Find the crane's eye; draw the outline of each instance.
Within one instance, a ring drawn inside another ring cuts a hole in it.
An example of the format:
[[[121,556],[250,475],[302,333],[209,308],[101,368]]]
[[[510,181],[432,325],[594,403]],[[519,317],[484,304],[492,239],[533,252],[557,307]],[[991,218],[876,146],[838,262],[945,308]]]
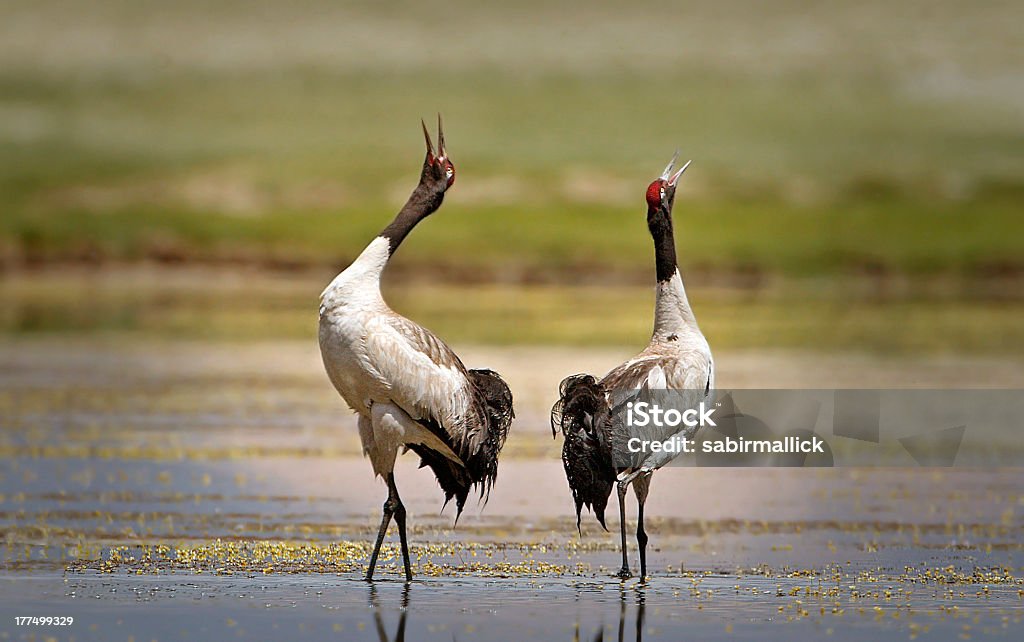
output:
[[[450,166],[446,168],[446,175],[449,179],[453,176],[454,172],[453,168]]]
[[[663,201],[665,197],[665,189],[666,188],[662,187],[660,189],[660,197]]]

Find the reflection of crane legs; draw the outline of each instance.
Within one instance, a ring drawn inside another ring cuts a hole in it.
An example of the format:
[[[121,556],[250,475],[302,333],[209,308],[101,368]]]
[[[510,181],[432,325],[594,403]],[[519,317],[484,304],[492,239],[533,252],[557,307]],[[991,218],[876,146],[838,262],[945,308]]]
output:
[[[371,607],[374,609],[374,617],[378,638],[382,642],[404,642],[408,609],[410,588],[408,583],[402,589],[401,609],[398,627],[393,641],[389,639],[386,633],[380,607],[378,603],[377,589],[375,585],[371,585],[369,599]]]
[[[375,610],[374,615],[378,637],[381,642],[404,642],[405,638],[405,634],[407,611],[403,609],[400,614],[399,622],[395,637],[393,641],[388,638],[386,632],[381,614],[379,610]]]
[[[645,621],[645,596],[642,591],[638,591],[637,598],[637,614],[635,626],[635,642],[642,642],[644,621]],[[621,593],[619,619],[617,637],[618,642],[625,642],[626,606],[626,593],[624,589]],[[593,638],[593,642],[603,642],[604,638],[604,627],[603,624]],[[577,622],[574,633],[573,642],[579,642],[579,623]]]

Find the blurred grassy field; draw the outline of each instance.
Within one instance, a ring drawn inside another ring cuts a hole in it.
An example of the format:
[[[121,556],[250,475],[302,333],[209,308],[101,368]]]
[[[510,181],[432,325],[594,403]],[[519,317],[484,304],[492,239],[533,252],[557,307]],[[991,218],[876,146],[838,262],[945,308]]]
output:
[[[959,290],[946,278],[925,282],[887,278],[844,277],[820,279],[781,279],[756,288],[703,286],[696,277],[688,290],[705,334],[716,350],[785,350],[870,353],[903,356],[920,354],[983,355],[1020,359],[1024,354],[1024,303],[995,291],[976,293],[974,281],[965,281]],[[112,340],[192,340],[240,342],[271,339],[301,339],[316,344],[316,296],[333,274],[328,271],[279,274],[237,269],[111,269],[80,271],[63,268],[36,271],[0,282],[0,335],[45,337],[94,336]],[[600,346],[604,345],[642,347],[651,333],[654,288],[639,285],[483,284],[449,284],[403,279],[388,273],[384,293],[390,305],[456,344]]]
[[[582,269],[642,277],[651,263],[640,195],[677,146],[694,161],[677,201],[681,256],[686,266],[807,274],[886,270],[914,273],[1001,274],[1020,271],[1024,254],[1024,117],[1021,48],[1012,46],[1022,11],[1012,3],[901,2],[779,3],[731,2],[716,8],[696,3],[542,3],[497,7],[452,1],[439,10],[412,3],[239,3],[235,2],[155,4],[102,0],[96,3],[7,2],[0,34],[0,254],[8,266],[67,260],[195,260],[282,265],[338,265],[349,259],[384,225],[414,183],[422,151],[417,119],[443,110],[459,178],[441,214],[419,229],[400,257],[407,268],[441,267],[450,275],[573,282]]]
[[[312,336],[308,312],[320,287],[382,228],[413,187],[423,154],[418,119],[442,110],[458,178],[441,212],[418,228],[394,261],[388,283],[395,306],[455,341],[590,344],[640,344],[649,326],[651,257],[641,193],[678,146],[693,161],[676,200],[679,255],[703,325],[715,346],[1024,353],[1019,320],[1024,309],[1024,53],[1017,33],[1024,11],[1015,2],[754,2],[519,3],[492,7],[459,0],[437,7],[411,2],[212,2],[149,3],[109,0],[87,3],[5,1],[0,34],[0,256],[3,332],[142,331],[151,335],[218,337]],[[211,269],[181,277],[118,265]],[[97,277],[63,271],[68,264],[106,266]],[[227,295],[211,283],[215,279],[244,284]]]

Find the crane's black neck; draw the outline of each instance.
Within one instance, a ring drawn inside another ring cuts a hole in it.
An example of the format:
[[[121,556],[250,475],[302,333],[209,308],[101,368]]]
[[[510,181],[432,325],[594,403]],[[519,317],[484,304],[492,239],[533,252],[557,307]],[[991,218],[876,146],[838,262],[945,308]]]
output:
[[[677,269],[677,261],[671,215],[664,207],[653,208],[649,207],[647,219],[649,230],[654,241],[657,281],[661,283],[670,280]]]
[[[422,220],[437,210],[443,201],[444,192],[433,189],[421,183],[413,192],[393,221],[379,234],[389,241],[389,256],[393,254],[412,229]]]

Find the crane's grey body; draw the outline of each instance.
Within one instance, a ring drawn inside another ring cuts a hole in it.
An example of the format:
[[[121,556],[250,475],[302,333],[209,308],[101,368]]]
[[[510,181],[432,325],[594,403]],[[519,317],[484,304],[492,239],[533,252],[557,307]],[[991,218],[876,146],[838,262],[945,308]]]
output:
[[[605,390],[609,409],[619,409],[641,390],[672,390],[677,392],[676,403],[683,408],[697,407],[701,401],[709,400],[714,386],[714,364],[709,345],[700,331],[687,299],[681,276],[677,269],[668,281],[657,284],[654,332],[649,344],[641,353],[607,373],[599,382]],[[676,452],[650,452],[635,468],[622,470],[619,475],[624,478],[637,473],[649,473],[667,464],[675,457]],[[642,435],[646,440],[667,441],[680,434],[688,438],[693,436],[696,428],[652,427],[644,427]],[[615,443],[625,443],[636,434],[616,435]],[[615,422],[616,429],[626,429],[624,422]]]
[[[646,576],[646,536],[643,513],[652,473],[671,461],[676,454],[665,452],[652,452],[630,465],[619,465],[614,448],[627,443],[632,434],[616,434],[615,431],[631,431],[624,421],[612,421],[612,416],[644,390],[673,390],[684,397],[677,401],[686,407],[697,407],[701,401],[710,400],[714,386],[714,363],[709,345],[699,328],[688,299],[676,262],[671,213],[676,182],[688,164],[674,175],[670,175],[674,160],[662,175],[648,189],[648,225],[655,243],[657,278],[654,328],[648,346],[635,357],[614,368],[599,380],[584,374],[566,378],[561,384],[559,400],[552,409],[552,429],[563,433],[563,463],[576,506],[578,527],[583,506],[591,508],[601,525],[605,526],[604,512],[613,487],[617,489],[623,563],[620,576],[629,576],[625,530],[625,494],[631,484],[639,503],[637,537],[640,548],[641,578]],[[689,439],[696,429],[668,427],[661,429],[644,428],[643,438],[665,442],[681,433]]]

